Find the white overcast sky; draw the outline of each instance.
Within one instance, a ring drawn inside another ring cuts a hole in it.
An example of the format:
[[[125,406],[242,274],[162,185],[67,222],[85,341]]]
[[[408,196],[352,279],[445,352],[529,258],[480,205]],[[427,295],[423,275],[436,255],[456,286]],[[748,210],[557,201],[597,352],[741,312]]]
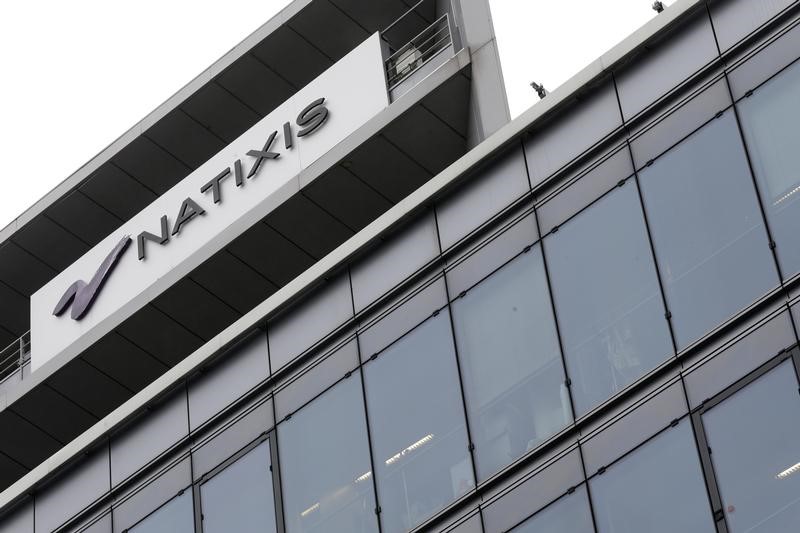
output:
[[[85,0],[4,1],[0,7],[0,161],[2,192],[0,196],[0,229],[7,224],[290,2],[286,0],[140,0],[134,1]],[[528,84],[534,79],[552,90],[655,15],[650,0],[490,0],[512,116],[516,116],[539,100]]]

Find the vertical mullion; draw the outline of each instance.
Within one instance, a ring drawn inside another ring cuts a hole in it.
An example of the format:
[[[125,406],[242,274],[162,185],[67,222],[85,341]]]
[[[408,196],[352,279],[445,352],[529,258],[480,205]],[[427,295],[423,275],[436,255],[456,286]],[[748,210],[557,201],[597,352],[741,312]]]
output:
[[[462,402],[462,411],[467,435],[468,445],[468,450],[472,467],[474,487],[473,491],[477,492],[478,478],[477,468],[475,454],[475,447],[468,414],[468,410],[464,388],[464,382],[456,336],[451,305],[451,296],[447,276],[444,271],[444,265],[442,265],[442,278],[444,282],[447,303],[445,307],[448,312],[448,319],[450,327],[451,337],[456,366],[460,397]],[[440,259],[442,256],[442,247],[436,206],[432,208]]]
[[[712,509],[712,518],[718,533],[727,533],[728,529],[723,506],[718,485],[714,471],[713,464],[711,457],[712,452],[709,446],[702,419],[702,414],[705,410],[701,409],[692,413],[690,419],[694,431],[700,457],[701,467],[711,503]]]
[[[278,437],[278,425],[274,388],[270,393],[273,417],[273,428],[267,430],[268,439],[270,451],[270,459],[273,489],[273,503],[275,510],[276,529],[278,533],[285,533],[285,516],[282,501],[282,482],[280,474],[280,459]],[[265,326],[265,333],[267,340],[267,351],[268,367],[271,376],[271,363],[269,343],[269,327]]]
[[[373,496],[375,506],[373,510],[377,524],[379,533],[382,533],[382,517],[381,517],[379,496],[377,486],[377,473],[373,456],[373,447],[370,422],[368,412],[364,370],[364,367],[360,344],[360,335],[356,331],[356,345],[358,361],[358,367],[356,370],[360,378],[361,385],[363,412],[367,437],[370,466],[372,474]],[[351,306],[355,317],[355,308],[351,269],[347,267],[347,274],[351,297]]]

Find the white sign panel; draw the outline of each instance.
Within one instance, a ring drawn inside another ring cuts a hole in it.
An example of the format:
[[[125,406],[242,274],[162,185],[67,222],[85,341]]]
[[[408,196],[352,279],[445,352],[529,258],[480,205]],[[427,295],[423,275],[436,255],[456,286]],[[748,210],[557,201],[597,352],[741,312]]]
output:
[[[288,198],[281,189],[297,177],[300,172],[389,105],[379,35],[375,34],[363,43],[109,236],[34,294],[31,300],[31,364],[34,371],[70,346],[83,349],[119,324]]]

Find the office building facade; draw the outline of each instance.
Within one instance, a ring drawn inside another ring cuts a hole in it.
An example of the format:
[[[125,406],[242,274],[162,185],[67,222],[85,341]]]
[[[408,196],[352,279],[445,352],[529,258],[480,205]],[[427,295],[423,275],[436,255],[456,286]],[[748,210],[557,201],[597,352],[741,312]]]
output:
[[[680,0],[510,123],[487,2],[470,0],[437,2],[298,0],[4,230],[0,247],[1,332],[8,337],[0,386],[0,532],[363,532],[448,531],[463,533],[789,532],[800,524],[800,350],[798,343],[800,272],[800,144],[793,132],[800,115],[800,3],[788,0]]]

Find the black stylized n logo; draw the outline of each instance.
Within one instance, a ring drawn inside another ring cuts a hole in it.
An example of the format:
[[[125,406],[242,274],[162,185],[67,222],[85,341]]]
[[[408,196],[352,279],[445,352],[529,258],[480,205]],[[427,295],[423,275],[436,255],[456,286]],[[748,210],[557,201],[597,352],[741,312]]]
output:
[[[104,260],[88,284],[82,280],[75,281],[65,292],[54,309],[53,314],[59,317],[72,304],[70,316],[75,320],[80,320],[90,308],[108,276],[131,241],[130,235],[125,235]]]

